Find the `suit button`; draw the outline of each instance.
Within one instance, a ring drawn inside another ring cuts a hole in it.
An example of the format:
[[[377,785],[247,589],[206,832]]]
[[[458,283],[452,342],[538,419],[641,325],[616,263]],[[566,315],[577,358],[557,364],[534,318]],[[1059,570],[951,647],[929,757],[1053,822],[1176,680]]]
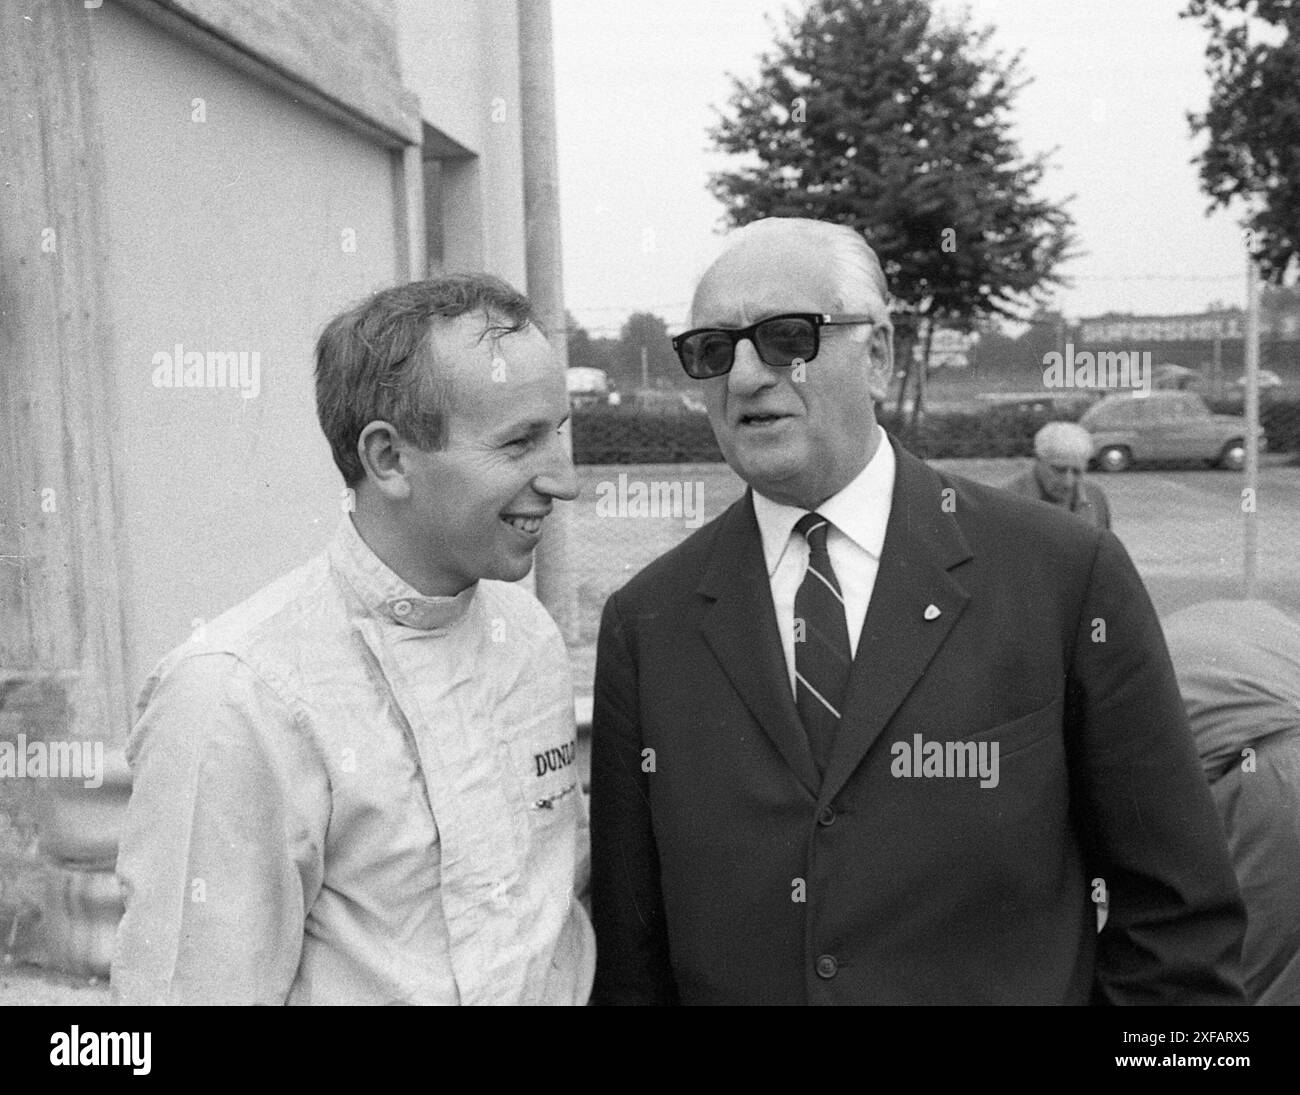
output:
[[[833,824],[836,819],[836,813],[830,805],[825,805],[819,812],[817,818],[817,823],[823,827],[827,827]]]
[[[830,955],[821,955],[816,959],[815,968],[817,975],[823,979],[831,979],[835,977],[838,969],[838,964],[836,959]]]

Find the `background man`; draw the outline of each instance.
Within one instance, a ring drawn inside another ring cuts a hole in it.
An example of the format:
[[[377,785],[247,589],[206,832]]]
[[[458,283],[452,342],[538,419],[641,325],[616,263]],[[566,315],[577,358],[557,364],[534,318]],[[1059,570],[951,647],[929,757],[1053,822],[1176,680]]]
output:
[[[849,229],[811,221],[765,220],[737,231],[696,288],[691,331],[674,340],[684,367],[701,381],[712,424],[727,462],[753,488],[729,510],[642,571],[606,603],[598,645],[593,751],[593,905],[599,952],[594,1001],[614,1003],[1032,1003],[1240,1001],[1241,903],[1151,602],[1120,543],[1107,531],[1085,534],[1066,514],[927,468],[882,433],[871,410],[893,368],[885,283],[874,253]],[[1099,936],[1090,894],[1108,889],[1111,919]]]
[[[1088,431],[1074,422],[1049,422],[1036,433],[1034,440],[1035,461],[1033,465],[1006,485],[1004,489],[1020,495],[1063,507],[1100,528],[1111,529],[1110,504],[1101,488],[1087,479],[1087,465],[1093,454],[1093,441]]]
[[[584,809],[572,764],[574,729],[568,659],[556,627],[532,595],[512,583],[526,576],[551,502],[576,496],[576,476],[558,433],[569,412],[564,379],[522,296],[496,278],[469,275],[417,282],[381,292],[328,324],[316,347],[318,416],[355,503],[326,552],[209,624],[206,637],[168,654],[147,684],[128,751],[135,780],[119,865],[127,902],[111,981],[124,1003],[586,1003],[593,970],[592,929],[574,891]]]

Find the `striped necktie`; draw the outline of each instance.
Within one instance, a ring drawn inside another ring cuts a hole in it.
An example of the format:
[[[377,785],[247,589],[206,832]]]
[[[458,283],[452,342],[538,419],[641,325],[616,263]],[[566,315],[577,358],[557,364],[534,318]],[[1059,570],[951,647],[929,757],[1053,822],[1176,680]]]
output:
[[[808,567],[795,598],[794,624],[796,684],[796,706],[804,726],[819,775],[824,774],[839,721],[841,706],[849,680],[852,658],[843,599],[827,550],[828,521],[816,513],[808,513],[797,522],[794,529],[804,536],[810,548]]]

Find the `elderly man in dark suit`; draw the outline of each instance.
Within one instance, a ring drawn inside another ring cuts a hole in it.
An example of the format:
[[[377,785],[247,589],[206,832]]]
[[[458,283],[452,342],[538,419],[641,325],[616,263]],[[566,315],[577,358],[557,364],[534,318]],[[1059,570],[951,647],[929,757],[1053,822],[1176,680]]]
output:
[[[1239,1003],[1243,911],[1218,820],[1198,765],[1159,625],[1141,582],[1119,541],[1056,510],[932,470],[897,446],[876,424],[872,408],[893,367],[885,281],[873,251],[850,229],[811,221],[767,220],[736,231],[695,291],[691,330],[673,340],[687,373],[700,379],[720,448],[750,489],[740,501],[634,578],[606,603],[599,641],[593,729],[593,869],[597,1003]],[[1098,935],[1092,901],[1107,894],[1110,920]]]

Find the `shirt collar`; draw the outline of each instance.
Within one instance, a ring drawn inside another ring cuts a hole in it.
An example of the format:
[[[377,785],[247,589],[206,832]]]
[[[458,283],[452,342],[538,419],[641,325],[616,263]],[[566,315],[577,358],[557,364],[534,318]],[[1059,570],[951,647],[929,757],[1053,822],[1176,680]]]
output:
[[[477,581],[455,596],[425,596],[390,569],[363,540],[349,515],[343,516],[329,549],[330,562],[344,577],[359,596],[367,610],[400,625],[417,630],[432,631],[450,628],[467,613],[478,587]]]
[[[896,460],[891,443],[882,428],[877,425],[878,443],[873,457],[852,481],[815,510],[861,548],[878,560],[883,547],[895,480]],[[769,578],[774,574],[789,544],[795,524],[808,510],[776,502],[755,491],[753,497]]]

